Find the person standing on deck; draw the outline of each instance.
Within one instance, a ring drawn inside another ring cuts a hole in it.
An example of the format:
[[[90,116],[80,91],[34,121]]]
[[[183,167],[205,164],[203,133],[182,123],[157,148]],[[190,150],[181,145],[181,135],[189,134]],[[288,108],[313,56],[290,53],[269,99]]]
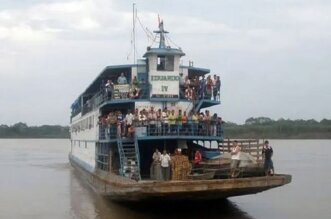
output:
[[[166,150],[163,150],[163,154],[160,157],[161,165],[162,179],[166,181],[170,180],[170,162],[171,158],[170,157],[167,153]]]
[[[154,153],[153,154],[152,158],[153,160],[150,170],[150,175],[151,179],[156,180],[162,180],[161,168],[161,164],[160,160],[161,158],[161,154],[157,148],[156,148]]]
[[[125,77],[123,71],[119,77],[118,76],[117,83],[120,84],[127,84],[127,78]]]
[[[194,157],[193,163],[194,165],[194,167],[198,167],[200,163],[202,160],[202,156],[199,150],[196,150]]]
[[[238,167],[239,167],[240,159],[240,155],[241,147],[239,146],[237,141],[235,140],[233,144],[233,147],[231,149],[231,159],[230,174],[231,178],[234,178],[235,176],[235,172]]]
[[[132,110],[128,110],[128,113],[125,118],[125,135],[127,136],[129,132],[128,131],[132,125],[133,124],[134,116],[131,111]]]
[[[264,168],[265,174],[266,176],[271,175],[271,176],[274,175],[274,169],[273,162],[271,158],[273,154],[273,150],[271,146],[270,147],[269,142],[267,139],[264,143],[263,150],[262,148],[262,153],[264,156]]]

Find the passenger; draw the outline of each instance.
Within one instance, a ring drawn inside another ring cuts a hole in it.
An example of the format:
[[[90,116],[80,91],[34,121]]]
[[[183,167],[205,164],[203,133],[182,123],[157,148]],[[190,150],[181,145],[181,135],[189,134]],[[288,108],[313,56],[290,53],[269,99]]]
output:
[[[188,117],[186,113],[186,112],[185,110],[181,119],[182,121],[182,130],[184,131],[182,131],[184,135],[187,135],[188,133]]]
[[[167,132],[168,134],[168,125],[169,121],[167,108],[166,107],[163,109],[162,116],[162,128],[163,134],[164,136]]]
[[[270,147],[269,142],[267,139],[264,143],[263,150],[262,148],[262,153],[264,156],[264,167],[265,175],[268,176],[273,176],[274,174],[274,168],[272,159],[271,159],[273,154],[273,150],[271,146]]]
[[[171,159],[169,155],[167,154],[166,150],[163,150],[163,154],[160,156],[161,168],[162,175],[162,179],[166,181],[170,180],[170,163]]]
[[[202,160],[202,156],[199,150],[196,150],[193,163],[194,163],[194,166],[197,167],[200,163]]]
[[[206,80],[204,74],[199,82],[199,97],[200,99],[204,99],[205,98],[206,88]]]
[[[170,131],[173,135],[176,131],[176,122],[177,116],[176,118],[175,112],[176,111],[172,110],[169,116],[168,116],[170,128]]]
[[[144,109],[140,111],[139,119],[140,125],[145,126],[147,121],[146,112],[145,114],[145,109]]]
[[[131,91],[130,93],[130,97],[133,99],[139,99],[139,90],[138,89],[134,87]]]
[[[133,123],[134,123],[135,126],[140,126],[139,117],[140,117],[139,110],[136,108],[135,110]]]
[[[210,75],[208,75],[206,82],[206,94],[205,98],[207,99],[211,99],[212,93],[212,91],[213,83]]]
[[[204,135],[205,131],[205,125],[204,118],[205,116],[203,112],[202,111],[199,115],[198,120],[198,135]]]
[[[197,112],[195,112],[194,114],[193,112],[192,118],[193,128],[192,126],[193,131],[193,135],[198,135],[198,130],[199,120],[199,116]]]
[[[156,135],[157,131],[156,130],[156,122],[157,118],[156,113],[154,110],[154,106],[153,108],[152,106],[148,114],[148,121],[149,125],[148,130],[149,128],[148,133],[151,135]]]
[[[211,135],[213,136],[217,136],[217,128],[218,118],[217,113],[216,114],[215,112],[211,118]]]
[[[159,108],[157,112],[156,113],[156,121],[157,135],[160,135],[161,134],[162,124],[162,112],[160,108]]]
[[[172,180],[183,180],[187,179],[188,174],[191,172],[191,165],[187,156],[181,154],[181,150],[179,147],[177,150],[176,148],[175,154],[171,159],[172,178]]]
[[[132,87],[138,89],[139,89],[139,81],[135,75],[132,81]]]
[[[215,83],[216,89],[216,99],[214,100],[220,101],[220,91],[221,83],[220,78],[218,75]]]
[[[178,114],[176,117],[176,132],[178,132],[178,134],[180,129],[181,131],[182,127],[182,110],[180,110],[179,109]]]
[[[190,111],[188,116],[187,119],[187,123],[188,135],[194,135],[193,130],[193,111]]]
[[[106,90],[105,95],[105,99],[112,99],[113,89],[114,84],[113,83],[111,80],[107,80],[107,83],[105,85],[105,92]]]
[[[125,135],[128,136],[130,127],[132,126],[134,118],[134,116],[131,111],[132,110],[128,110],[128,112],[126,116],[125,117],[124,123],[125,125],[124,129],[125,131]]]
[[[188,76],[186,76],[185,78],[184,85],[185,89],[186,88],[190,87],[191,83],[191,82]]]
[[[211,135],[211,117],[209,111],[210,110],[205,110],[204,122],[206,130],[206,135]]]
[[[162,180],[161,165],[161,154],[157,148],[156,148],[154,153],[153,154],[152,158],[153,160],[150,170],[150,175],[151,179],[156,180]]]
[[[212,80],[213,86],[213,100],[216,101],[217,91],[217,86],[216,81],[217,83],[217,77],[215,73]]]
[[[185,98],[191,101],[193,100],[193,91],[191,87],[187,87],[185,90]]]
[[[235,140],[231,149],[231,159],[230,174],[231,178],[233,178],[235,177],[235,173],[238,167],[239,167],[240,161],[240,157],[241,147],[239,146],[237,141]]]
[[[123,84],[127,84],[128,82],[127,83],[127,78],[125,76],[123,72],[122,72],[120,76],[118,77],[117,82],[118,84],[122,85]]]
[[[117,136],[121,137],[124,136],[123,129],[123,123],[124,119],[122,114],[119,110],[117,113]]]

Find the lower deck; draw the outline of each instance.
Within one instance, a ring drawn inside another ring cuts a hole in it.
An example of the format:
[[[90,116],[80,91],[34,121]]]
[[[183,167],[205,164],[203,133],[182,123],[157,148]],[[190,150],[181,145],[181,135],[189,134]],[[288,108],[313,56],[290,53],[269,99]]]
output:
[[[233,196],[245,195],[250,194],[254,194],[290,183],[291,179],[291,175],[280,174],[273,176],[250,177],[246,178],[224,179],[200,180],[180,180],[162,181],[144,180],[136,181],[107,172],[98,170],[93,172],[89,172],[73,159],[70,159],[72,165],[76,170],[81,178],[89,184],[100,194],[115,200],[130,201],[157,200],[204,200],[221,199]]]

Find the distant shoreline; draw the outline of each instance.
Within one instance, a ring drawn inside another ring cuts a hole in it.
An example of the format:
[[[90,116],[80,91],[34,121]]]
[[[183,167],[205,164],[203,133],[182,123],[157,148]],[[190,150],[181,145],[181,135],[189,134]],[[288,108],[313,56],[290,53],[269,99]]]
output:
[[[318,121],[312,119],[308,120],[290,120],[280,119],[276,121],[266,117],[261,117],[246,119],[245,124],[241,125],[229,122],[223,122],[224,135],[224,139],[230,138],[231,139],[331,139],[331,120],[325,119]],[[8,139],[12,138],[23,139],[70,139],[70,130],[69,126],[52,125],[30,126],[24,123],[20,122],[11,126],[5,125],[0,125],[0,139]]]

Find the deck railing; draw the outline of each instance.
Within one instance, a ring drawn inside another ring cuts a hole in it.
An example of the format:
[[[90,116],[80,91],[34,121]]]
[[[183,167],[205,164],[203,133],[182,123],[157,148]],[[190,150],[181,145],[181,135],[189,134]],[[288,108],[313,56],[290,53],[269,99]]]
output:
[[[186,137],[207,138],[222,138],[223,134],[223,128],[221,124],[190,123],[186,124],[175,124],[163,123],[155,121],[156,122],[135,122],[134,126],[136,136],[139,138],[144,138],[149,137],[153,138],[158,137]],[[117,125],[115,124],[108,124],[106,125],[99,125],[99,136],[100,140],[116,139],[118,137],[123,137],[132,135],[128,132],[128,128],[122,124]]]
[[[136,96],[132,95],[131,91],[127,91],[117,90],[116,89],[111,92],[107,92],[104,88],[95,94],[89,99],[85,102],[82,108],[82,114],[85,114],[96,108],[101,104],[105,102],[115,102],[133,100],[150,100],[150,89],[151,89],[150,85],[146,84],[145,85],[140,87],[139,90],[139,95]],[[204,96],[203,98],[199,99],[191,100],[194,104],[202,103],[202,101],[200,100],[207,101],[209,100],[218,103],[220,103],[219,93],[217,97],[209,96],[211,97]],[[179,100],[188,100],[182,90],[180,88],[180,93]],[[199,106],[201,106],[201,104],[200,105],[196,105],[194,110],[199,112]],[[129,85],[127,85],[130,87],[130,90],[135,87]],[[74,113],[71,114],[74,115]]]
[[[256,158],[257,161],[262,161],[263,157],[262,155],[263,141],[261,141],[258,139],[239,139],[241,140],[236,140],[241,148],[241,151],[245,152],[251,155]],[[230,152],[235,140],[233,139],[226,139],[219,143],[219,148],[222,153],[226,152]]]

